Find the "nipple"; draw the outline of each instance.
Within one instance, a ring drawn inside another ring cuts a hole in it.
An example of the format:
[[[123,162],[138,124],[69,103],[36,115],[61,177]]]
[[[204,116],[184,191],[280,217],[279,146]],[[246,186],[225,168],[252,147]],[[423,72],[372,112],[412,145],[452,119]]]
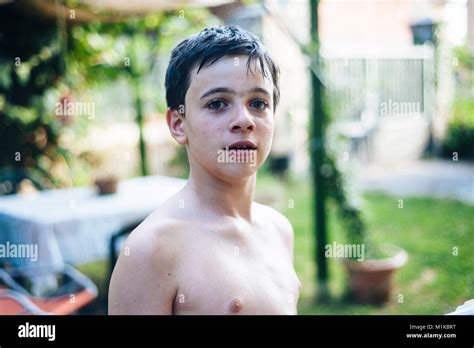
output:
[[[236,297],[238,298],[233,299],[230,305],[230,311],[233,313],[237,313],[241,311],[243,307],[243,301],[241,297]]]

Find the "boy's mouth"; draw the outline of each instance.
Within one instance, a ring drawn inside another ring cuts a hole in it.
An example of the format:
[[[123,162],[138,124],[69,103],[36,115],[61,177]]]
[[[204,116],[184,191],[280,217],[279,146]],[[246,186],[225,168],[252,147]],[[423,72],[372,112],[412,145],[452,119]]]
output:
[[[257,148],[256,144],[251,141],[246,140],[244,141],[238,141],[231,144],[225,147],[224,150],[257,150]]]

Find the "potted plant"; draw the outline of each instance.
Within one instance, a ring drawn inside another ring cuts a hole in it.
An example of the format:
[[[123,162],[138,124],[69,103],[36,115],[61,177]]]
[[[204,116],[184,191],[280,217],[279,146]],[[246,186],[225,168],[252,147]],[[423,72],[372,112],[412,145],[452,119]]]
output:
[[[351,198],[348,191],[348,184],[338,169],[334,160],[328,156],[326,165],[331,169],[328,176],[329,195],[336,203],[339,214],[343,222],[348,245],[360,246],[359,250],[362,250],[362,254],[348,256],[346,255],[342,258],[348,277],[348,287],[347,295],[350,300],[357,303],[372,304],[382,304],[388,301],[390,297],[394,276],[397,270],[405,264],[408,258],[407,252],[398,246],[387,244],[376,244],[370,241],[361,212],[360,205],[358,206],[357,201]]]

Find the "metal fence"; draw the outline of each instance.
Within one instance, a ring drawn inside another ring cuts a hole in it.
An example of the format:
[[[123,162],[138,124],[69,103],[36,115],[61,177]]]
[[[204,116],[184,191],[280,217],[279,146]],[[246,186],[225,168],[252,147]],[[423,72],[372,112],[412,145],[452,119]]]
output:
[[[375,117],[417,115],[431,117],[433,111],[434,75],[434,62],[432,51],[425,52],[416,51],[415,53],[401,57],[351,57],[323,56],[323,68],[322,75],[326,90],[328,106],[332,117],[334,121],[359,120],[364,113],[372,113]]]

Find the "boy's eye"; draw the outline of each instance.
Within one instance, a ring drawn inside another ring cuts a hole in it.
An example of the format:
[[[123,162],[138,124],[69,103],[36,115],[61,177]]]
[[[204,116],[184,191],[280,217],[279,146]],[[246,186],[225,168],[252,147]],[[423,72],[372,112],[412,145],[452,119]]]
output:
[[[207,103],[206,107],[209,109],[214,110],[218,110],[223,108],[228,105],[227,104],[224,100],[220,99],[214,99],[216,100],[211,100],[211,101]]]
[[[267,108],[268,107],[268,103],[261,99],[256,99],[251,101],[250,106],[255,109],[261,111]]]

